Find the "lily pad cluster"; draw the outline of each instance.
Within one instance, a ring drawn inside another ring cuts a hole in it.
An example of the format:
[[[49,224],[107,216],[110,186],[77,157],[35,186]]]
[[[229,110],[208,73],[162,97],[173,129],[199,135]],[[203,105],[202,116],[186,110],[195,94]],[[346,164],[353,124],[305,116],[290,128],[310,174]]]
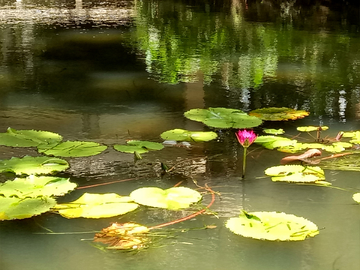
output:
[[[56,205],[56,201],[55,196],[61,196],[76,188],[76,183],[71,183],[68,178],[55,177],[49,176],[37,176],[31,175],[24,178],[15,178],[15,180],[9,180],[0,185],[0,220],[24,219],[47,212]]]
[[[69,157],[84,157],[89,156],[96,155],[104,151],[108,147],[94,142],[71,141],[67,141],[63,142],[62,136],[58,134],[46,131],[24,130],[17,130],[10,128],[8,128],[6,133],[0,133],[0,145],[8,146],[13,147],[37,147],[38,151],[43,154],[52,156]]]
[[[349,148],[353,147],[353,144],[346,142],[339,142],[321,143],[317,142],[311,143],[302,143],[297,141],[299,140],[294,140],[286,137],[270,135],[265,135],[261,136],[258,136],[254,143],[259,144],[268,149],[276,149],[281,152],[292,153],[296,153],[303,150],[310,149],[321,149],[328,152],[333,153],[338,153],[344,151]]]
[[[72,202],[62,204],[58,204],[53,208],[66,218],[77,218],[81,217],[86,218],[106,218],[121,215],[135,210],[141,205],[163,208],[171,210],[177,210],[187,208],[192,204],[200,201],[202,197],[200,193],[189,188],[183,187],[175,187],[165,190],[155,187],[143,187],[145,188],[140,188],[130,193],[130,196],[121,196],[115,193],[97,194],[85,193],[78,199]]]

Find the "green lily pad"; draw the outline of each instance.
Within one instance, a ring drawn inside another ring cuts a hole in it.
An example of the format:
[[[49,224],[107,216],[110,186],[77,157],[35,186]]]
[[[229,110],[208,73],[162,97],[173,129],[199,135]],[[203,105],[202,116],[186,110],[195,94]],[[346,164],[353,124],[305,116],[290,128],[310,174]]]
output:
[[[329,127],[327,126],[304,126],[302,127],[297,127],[297,130],[303,132],[322,131],[324,131],[329,129]]]
[[[274,212],[256,212],[246,213],[244,210],[239,217],[229,219],[226,223],[226,227],[236,234],[260,240],[281,241],[299,241],[304,240],[309,237],[313,237],[319,233],[318,227],[313,223],[307,219],[290,214]]]
[[[47,155],[51,156],[72,157],[84,157],[91,156],[99,154],[105,150],[108,147],[95,142],[73,141],[65,141],[67,142],[56,143],[48,145],[42,144],[38,146],[38,152]]]
[[[265,170],[265,174],[272,177],[272,181],[294,182],[303,183],[317,183],[317,181],[322,181],[322,185],[324,184],[325,176],[324,171],[319,167],[313,166],[291,165],[281,165],[279,166],[274,166],[269,168]]]
[[[309,112],[302,110],[296,110],[289,108],[284,107],[280,108],[274,107],[271,107],[267,108],[263,108],[254,110],[250,112],[249,111],[249,115],[258,117],[259,118],[265,121],[281,121],[294,120],[302,118],[309,115]]]
[[[114,149],[120,152],[129,153],[134,153],[137,159],[141,159],[142,158],[140,154],[146,153],[150,151],[151,150],[160,150],[164,148],[164,147],[161,143],[145,141],[133,140],[129,140],[131,141],[127,141],[127,145],[113,145]]]
[[[8,146],[13,147],[35,147],[41,144],[48,144],[56,142],[60,142],[63,137],[58,134],[54,133],[45,131],[25,130],[17,130],[10,128],[8,128],[6,133],[0,133],[0,145]]]
[[[77,184],[69,182],[69,179],[65,178],[46,176],[41,176],[39,177],[32,175],[25,178],[15,178],[15,180],[9,180],[4,183],[0,185],[0,195],[7,197],[11,197],[15,196],[19,198],[28,198],[26,197],[36,198],[40,196],[59,196],[63,195],[76,188]]]
[[[211,108],[207,109],[192,109],[184,113],[185,117],[191,120],[201,122],[208,126],[218,128],[232,128],[241,129],[255,127],[261,125],[262,120],[254,116],[250,116],[246,113],[240,110],[223,108]]]
[[[53,208],[56,210],[63,216],[67,218],[77,218],[81,217],[88,218],[106,218],[125,214],[134,210],[138,207],[138,204],[134,203],[129,196],[121,196],[115,193],[99,194],[84,193],[80,198],[72,202],[63,204],[58,204]]]
[[[202,197],[200,193],[196,191],[189,188],[183,187],[175,187],[164,190],[160,188],[154,187],[146,187],[144,188],[140,188],[131,192],[130,197],[136,202],[140,204],[149,206],[169,209],[176,210],[189,207],[190,204],[200,201]]]
[[[296,140],[292,140],[288,138],[279,136],[264,135],[266,136],[258,136],[254,142],[261,145],[266,148],[268,149],[272,149],[280,147],[286,147],[295,145],[297,142]]]
[[[283,134],[286,132],[282,129],[263,129],[263,132],[267,134],[271,134],[276,135]]]
[[[28,175],[33,174],[50,174],[52,173],[66,170],[69,166],[68,162],[64,160],[58,158],[40,157],[34,157],[26,156],[22,158],[18,158],[14,157],[9,160],[0,160],[0,172],[12,172],[18,175],[24,174]]]
[[[54,206],[56,205],[56,199],[48,197],[28,198],[4,197],[0,197],[0,220],[4,220],[23,219],[32,217],[48,211]]]
[[[355,193],[353,196],[353,198],[356,202],[360,203],[360,193]]]
[[[167,140],[181,141],[200,142],[209,141],[214,139],[217,138],[217,134],[214,132],[207,132],[191,131],[180,129],[175,129],[167,131],[164,132],[160,135],[162,139]]]

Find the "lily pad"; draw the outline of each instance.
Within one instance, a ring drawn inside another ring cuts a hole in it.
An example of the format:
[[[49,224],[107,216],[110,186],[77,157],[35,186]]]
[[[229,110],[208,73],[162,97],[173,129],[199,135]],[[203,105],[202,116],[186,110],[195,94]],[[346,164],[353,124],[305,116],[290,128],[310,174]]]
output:
[[[20,158],[13,157],[9,160],[0,160],[0,172],[12,172],[18,175],[25,174],[25,175],[36,174],[50,174],[52,173],[66,170],[69,166],[68,162],[64,160],[58,158],[40,157],[36,157],[24,156],[26,157]]]
[[[202,197],[200,193],[196,191],[189,188],[183,187],[175,187],[164,190],[160,188],[154,187],[143,187],[145,188],[140,188],[131,192],[130,197],[136,202],[140,204],[149,206],[169,209],[176,210],[189,207],[193,203],[200,201]]]
[[[314,166],[290,165],[281,165],[279,166],[274,166],[269,168],[265,170],[265,174],[272,177],[272,181],[294,182],[303,183],[317,183],[317,181],[322,181],[321,184],[324,185],[325,176],[324,172],[320,167]]]
[[[39,152],[50,156],[73,157],[82,157],[93,156],[99,154],[105,150],[108,147],[95,142],[75,141],[65,141],[67,142],[55,143],[49,145],[45,144],[42,144],[37,147]]]
[[[58,134],[46,131],[26,130],[17,130],[10,128],[8,128],[6,133],[0,133],[0,145],[8,146],[13,147],[35,147],[41,144],[48,144],[56,142],[60,142],[62,140],[62,136]]]
[[[280,241],[299,241],[304,240],[309,237],[313,237],[319,233],[318,227],[313,223],[307,219],[290,214],[274,212],[256,212],[246,213],[244,210],[239,217],[229,219],[226,223],[226,227],[230,229],[233,233],[247,237],[261,240]]]
[[[151,150],[160,150],[164,148],[165,147],[161,143],[145,141],[133,140],[129,140],[131,141],[127,141],[127,145],[113,145],[114,149],[120,152],[129,153],[134,153],[137,159],[141,159],[142,158],[140,154],[146,153],[150,151]]]
[[[360,193],[355,193],[353,196],[353,198],[356,202],[360,203]]]
[[[106,218],[125,214],[134,210],[138,207],[138,204],[134,203],[129,196],[121,196],[117,194],[113,193],[103,194],[98,194],[84,193],[80,198],[72,202],[63,204],[57,204],[53,209],[56,210],[63,216],[67,218],[77,218],[81,217],[88,218]]]
[[[175,129],[167,131],[164,132],[160,135],[162,139],[167,140],[181,141],[200,142],[209,141],[214,139],[217,138],[217,134],[214,132],[207,132],[191,131],[180,129]]]
[[[286,132],[282,129],[263,129],[263,132],[267,134],[271,134],[276,135],[283,134]]]
[[[297,127],[297,130],[303,132],[322,131],[324,131],[329,129],[329,127],[327,126],[304,126],[302,127]]]
[[[258,117],[259,118],[265,121],[281,121],[294,120],[302,118],[309,115],[309,112],[302,110],[296,110],[289,108],[283,107],[279,108],[275,107],[271,107],[267,108],[263,108],[254,110],[250,112],[249,111],[249,115]]]
[[[284,147],[291,146],[295,145],[297,142],[296,140],[292,140],[288,138],[279,136],[264,135],[266,136],[258,136],[255,141],[255,143],[259,144],[268,149],[272,149],[280,147]]]
[[[68,178],[64,178],[47,176],[42,176],[38,177],[33,175],[25,178],[15,178],[15,180],[9,180],[4,183],[0,185],[0,195],[7,197],[12,197],[14,196],[20,198],[36,198],[40,196],[59,196],[63,195],[76,188],[77,185],[75,183],[71,183]]]
[[[8,197],[0,197],[0,220],[4,220],[23,219],[32,217],[48,211],[56,204],[56,199],[48,197],[28,198],[22,199],[24,198]]]
[[[231,128],[242,129],[254,127],[261,125],[262,120],[254,116],[250,116],[246,113],[240,110],[223,108],[210,108],[208,109],[192,109],[184,113],[185,117],[191,120],[202,122],[206,125],[211,127],[220,128]]]

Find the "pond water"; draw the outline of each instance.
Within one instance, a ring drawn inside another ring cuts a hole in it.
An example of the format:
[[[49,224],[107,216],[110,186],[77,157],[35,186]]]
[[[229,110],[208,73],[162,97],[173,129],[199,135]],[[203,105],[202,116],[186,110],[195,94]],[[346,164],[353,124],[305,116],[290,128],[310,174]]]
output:
[[[182,114],[192,108],[225,107],[247,111],[265,107],[286,107],[310,111],[309,117],[294,121],[265,123],[264,127],[283,128],[289,137],[298,135],[296,126],[327,125],[330,129],[322,134],[333,138],[339,131],[360,130],[360,13],[358,4],[346,6],[331,1],[305,6],[292,1],[157,1],[153,0],[107,1],[76,0],[72,1],[11,0],[0,2],[0,132],[5,132],[7,128],[45,130],[59,133],[67,140],[95,141],[110,146],[103,154],[85,158],[67,158],[71,166],[65,173],[81,187],[121,180],[127,181],[83,189],[78,189],[59,199],[60,203],[75,200],[85,192],[127,195],[137,188],[147,186],[169,188],[181,181],[183,186],[194,188],[193,178],[202,186],[206,184],[219,193],[211,209],[217,215],[201,215],[191,220],[161,229],[164,237],[159,236],[149,248],[136,252],[105,251],[95,247],[91,240],[96,232],[114,222],[132,222],[152,226],[190,214],[187,210],[175,212],[153,209],[145,209],[119,217],[95,220],[81,219],[66,219],[52,212],[24,220],[2,221],[0,225],[0,270],[85,269],[188,269],[248,269],[290,269],[297,270],[360,269],[360,206],[353,201],[352,194],[360,191],[359,172],[325,170],[326,181],[345,190],[326,187],[273,182],[263,174],[266,168],[280,164],[280,160],[288,154],[252,145],[249,149],[246,179],[241,181],[242,149],[238,144],[232,130],[216,130],[220,138],[206,143],[193,143],[191,147],[171,147],[145,154],[141,160],[134,162],[133,155],[116,152],[111,146],[132,139],[162,142],[159,134],[170,129],[211,130],[201,123],[186,119]],[[256,240],[233,234],[224,225],[228,218],[238,216],[242,208],[248,211],[277,211],[304,217],[318,225],[321,234],[300,242],[271,242]],[[33,149],[0,147],[0,159],[39,154]],[[176,167],[172,173],[161,176],[160,162]],[[203,205],[209,204],[212,196],[204,194]],[[216,225],[211,229],[200,229],[208,225]],[[302,138],[312,141],[305,133]]]

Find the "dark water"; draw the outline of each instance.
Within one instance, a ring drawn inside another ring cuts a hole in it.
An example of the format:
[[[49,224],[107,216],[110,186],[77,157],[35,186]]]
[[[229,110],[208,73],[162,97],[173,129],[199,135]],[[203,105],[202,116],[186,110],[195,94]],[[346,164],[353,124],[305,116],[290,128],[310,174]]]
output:
[[[359,130],[360,105],[360,26],[359,5],[354,1],[326,1],[303,5],[296,1],[208,1],[0,1],[0,131],[5,132],[7,128],[47,130],[59,133],[69,140],[89,140],[111,145],[124,143],[127,138],[162,142],[159,134],[170,129],[208,130],[204,125],[185,119],[182,114],[191,108],[223,107],[241,109],[245,111],[269,106],[297,108],[310,111],[310,116],[293,122],[267,124],[268,128],[284,128],[289,135],[297,135],[296,125],[326,125],[331,128],[323,135],[334,136],[341,130]],[[199,228],[205,225],[216,225],[216,229],[165,232],[174,237],[156,239],[153,246],[141,252],[104,252],[91,245],[92,234],[71,234],[65,232],[81,232],[98,231],[112,222],[132,221],[149,226],[172,220],[189,212],[174,213],[158,210],[144,210],[124,216],[100,220],[75,219],[71,220],[49,213],[25,220],[0,222],[0,270],[41,269],[211,269],[215,270],[250,269],[292,269],[297,270],[358,269],[360,264],[360,208],[350,197],[360,190],[359,172],[326,171],[326,180],[348,191],[321,187],[274,183],[263,175],[264,169],[278,164],[286,154],[251,146],[246,181],[240,181],[242,149],[238,146],[232,131],[221,130],[217,141],[194,145],[190,148],[168,148],[144,155],[144,159],[135,163],[132,155],[122,154],[109,148],[105,153],[94,157],[68,159],[71,167],[66,173],[81,186],[131,178],[131,181],[75,191],[60,199],[66,201],[77,199],[84,191],[98,193],[115,192],[125,196],[138,187],[153,186],[168,188],[183,180],[184,185],[193,188],[192,177],[201,185],[207,184],[220,193],[212,207],[218,216],[206,215],[168,228]],[[239,214],[240,209],[251,211],[278,211],[308,218],[320,227],[320,235],[302,242],[267,242],[244,238],[233,234],[224,226],[226,220]],[[0,159],[36,154],[34,150],[0,147]],[[173,174],[160,177],[160,163],[179,164]],[[210,195],[204,195],[204,205],[210,202]],[[44,228],[64,234],[48,234]]]

